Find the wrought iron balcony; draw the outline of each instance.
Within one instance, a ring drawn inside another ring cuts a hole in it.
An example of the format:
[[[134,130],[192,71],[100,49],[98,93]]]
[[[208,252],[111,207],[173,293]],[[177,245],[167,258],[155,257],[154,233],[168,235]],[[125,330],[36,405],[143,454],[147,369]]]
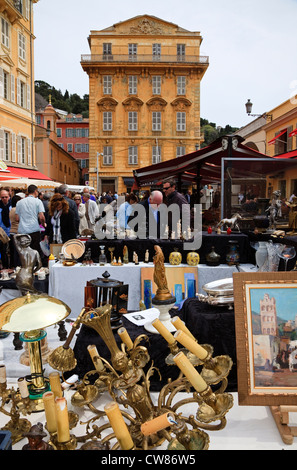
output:
[[[84,65],[90,64],[89,65],[101,63],[112,63],[116,64],[131,63],[137,63],[141,64],[148,63],[161,63],[159,64],[181,63],[189,65],[191,64],[196,65],[209,65],[209,56],[173,55],[160,55],[140,54],[134,55],[122,54],[118,55],[114,54],[82,54],[81,57],[81,63],[86,64]]]

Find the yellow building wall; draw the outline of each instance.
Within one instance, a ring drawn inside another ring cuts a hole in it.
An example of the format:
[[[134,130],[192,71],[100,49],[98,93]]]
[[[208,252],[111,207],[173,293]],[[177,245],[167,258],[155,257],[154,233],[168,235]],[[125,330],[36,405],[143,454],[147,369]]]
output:
[[[106,179],[114,179],[115,185],[114,189],[120,193],[127,189],[123,178],[132,178],[134,169],[152,164],[152,148],[158,146],[161,150],[161,162],[176,157],[178,147],[183,147],[183,154],[193,152],[203,141],[200,131],[200,82],[208,66],[208,58],[200,58],[200,46],[202,39],[200,33],[187,31],[173,24],[148,15],[144,15],[120,23],[101,31],[91,31],[89,39],[91,55],[82,57],[82,66],[89,76],[89,183],[97,188],[97,153],[102,154],[106,146],[112,147],[112,165],[105,165],[101,154],[98,158],[98,191],[103,191]],[[138,128],[134,131],[128,131],[128,112],[138,112]],[[186,116],[186,130],[176,131],[176,112],[184,112]],[[112,131],[103,131],[103,112],[112,112]],[[152,112],[161,112],[161,131],[152,131]],[[138,150],[138,161],[134,164],[129,164],[128,153],[129,146],[136,146]],[[182,95],[177,95],[177,85],[178,75],[186,78],[186,92]],[[112,91],[109,95],[103,93],[104,76],[112,76]],[[154,76],[161,76],[161,94],[153,94],[152,82]],[[129,94],[129,76],[137,76],[137,94]],[[161,44],[161,55],[158,60],[152,56],[152,48],[155,43]],[[112,53],[106,60],[103,56],[103,43],[111,43]],[[177,44],[185,44],[185,55],[181,60],[177,60]],[[137,44],[137,57],[128,57],[128,44]]]
[[[12,2],[5,0],[0,0],[0,117],[0,160],[12,166],[31,167],[35,165],[35,152],[34,148],[35,120],[34,77],[34,50],[33,19],[33,4],[39,0],[22,0],[17,9]],[[24,46],[21,53],[19,49],[20,39]]]

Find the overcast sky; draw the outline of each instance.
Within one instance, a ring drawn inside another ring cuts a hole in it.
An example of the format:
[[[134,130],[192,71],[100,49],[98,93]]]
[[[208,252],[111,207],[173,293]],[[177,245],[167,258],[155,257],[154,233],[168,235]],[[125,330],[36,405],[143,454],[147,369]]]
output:
[[[199,31],[203,38],[200,54],[209,56],[209,66],[202,80],[201,87],[201,116],[219,126],[244,126],[253,119],[246,114],[245,105],[248,98],[253,102],[253,113],[264,113],[290,98],[295,90],[297,94],[297,63],[296,56],[297,34],[297,0],[149,0],[111,0],[107,2],[100,0],[40,0],[34,7],[35,59],[35,80],[43,80],[63,92],[67,89],[71,94],[76,93],[82,97],[89,92],[88,85],[88,76],[82,69],[80,63],[81,54],[90,53],[87,39],[91,30],[101,30],[121,21],[140,15],[148,14],[176,24],[190,31]]]

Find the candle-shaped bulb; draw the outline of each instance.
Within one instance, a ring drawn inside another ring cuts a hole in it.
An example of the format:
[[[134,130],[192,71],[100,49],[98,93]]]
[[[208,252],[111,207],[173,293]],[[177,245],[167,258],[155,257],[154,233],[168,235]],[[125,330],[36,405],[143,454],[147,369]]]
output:
[[[175,334],[174,336],[179,343],[180,343],[192,353],[200,359],[203,360],[208,356],[208,352],[201,346],[184,332],[180,330],[178,330]]]
[[[88,345],[87,349],[90,355],[94,365],[97,371],[100,372],[104,370],[104,365],[102,361],[99,356],[99,354],[95,345]]]
[[[29,394],[28,385],[26,379],[23,377],[22,377],[18,379],[18,387],[20,392],[21,398],[28,398]]]
[[[173,424],[176,424],[175,417],[173,413],[168,412],[161,415],[153,419],[146,422],[141,425],[141,430],[142,434],[146,436],[157,433],[159,431],[164,429]]]
[[[118,329],[118,333],[121,339],[126,346],[127,346],[128,350],[132,349],[133,347],[133,343],[126,329],[127,328],[122,327]]]
[[[54,393],[55,397],[55,398],[59,398],[63,396],[63,392],[62,390],[60,376],[59,372],[55,371],[49,374],[49,379],[51,391]]]
[[[163,337],[168,343],[170,345],[176,342],[174,337],[158,318],[156,318],[156,319],[152,321],[152,325]]]
[[[47,429],[50,434],[54,433],[57,431],[57,427],[56,410],[54,393],[50,391],[45,393],[44,393],[42,399],[43,397],[44,408],[47,425]]]
[[[122,450],[130,450],[133,448],[134,444],[128,429],[117,403],[115,402],[111,402],[106,404],[104,408],[106,414],[113,430],[117,439]]]
[[[176,316],[171,319],[171,323],[174,325],[177,330],[181,330],[183,331],[195,341],[196,339],[190,331],[186,326],[184,322],[182,321],[180,317]]]
[[[205,391],[208,387],[207,383],[204,380],[196,370],[194,367],[188,359],[184,354],[183,352],[179,352],[178,354],[173,357],[173,359],[176,364],[187,378],[191,384],[195,389],[197,392],[201,392]]]
[[[55,399],[56,410],[57,428],[57,432],[58,442],[67,442],[70,440],[69,423],[69,419],[66,399],[63,397],[59,398]]]
[[[0,383],[5,383],[6,381],[6,366],[3,364],[1,364],[0,367]]]

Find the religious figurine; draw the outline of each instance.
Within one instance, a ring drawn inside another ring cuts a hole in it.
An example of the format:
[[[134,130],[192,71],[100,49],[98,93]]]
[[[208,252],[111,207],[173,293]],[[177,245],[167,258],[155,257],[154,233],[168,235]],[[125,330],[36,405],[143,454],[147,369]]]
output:
[[[168,288],[168,286],[165,272],[164,259],[164,255],[159,245],[155,245],[155,255],[153,258],[154,266],[154,270],[153,279],[157,287],[157,291],[155,297],[156,300],[165,300],[171,298],[172,296]]]
[[[271,202],[270,200],[270,205],[266,210],[265,212],[268,212],[269,216],[268,215],[269,221],[269,229],[275,229],[276,227],[276,220],[282,216],[281,205],[281,198],[280,200],[281,192],[277,190],[273,192],[273,196]]]
[[[34,279],[34,273],[38,271],[42,266],[40,255],[38,251],[31,248],[30,246],[31,240],[31,236],[28,234],[17,234],[14,238],[16,248],[19,254],[21,264],[21,268],[16,271],[16,276],[15,280],[17,288],[21,291],[22,295],[26,295],[28,291],[29,292],[34,293],[40,293],[33,285]]]
[[[129,262],[129,255],[127,246],[125,245],[123,249],[123,262],[124,264],[128,264]]]
[[[48,435],[44,432],[42,423],[38,422],[35,426],[34,424],[27,433],[24,433],[24,437],[27,437],[29,442],[21,448],[23,449],[21,450],[54,450],[53,446],[45,442],[42,438],[47,436]]]
[[[149,250],[147,249],[145,253],[145,261],[144,259],[145,263],[147,263],[149,262]]]
[[[289,227],[292,231],[296,231],[297,229],[297,197],[293,197],[292,203],[288,203],[286,204],[290,207],[289,218]]]
[[[179,220],[177,224],[177,239],[180,239],[181,235],[181,221]]]

